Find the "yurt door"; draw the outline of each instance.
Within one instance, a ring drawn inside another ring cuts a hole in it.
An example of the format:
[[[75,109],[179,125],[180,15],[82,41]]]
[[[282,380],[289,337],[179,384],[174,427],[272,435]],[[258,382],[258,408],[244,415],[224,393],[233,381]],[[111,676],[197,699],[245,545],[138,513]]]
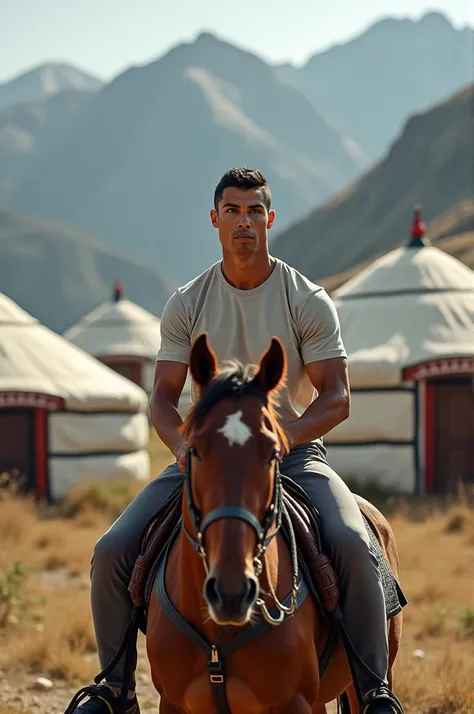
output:
[[[0,411],[0,467],[1,483],[7,483],[10,479],[13,485],[18,485],[24,490],[33,490],[35,482],[35,450],[34,427],[34,411],[29,409],[9,409]]]
[[[454,378],[433,381],[435,414],[435,433],[434,437],[435,455],[434,465],[435,489],[438,493],[454,493],[460,485],[474,484],[474,383],[472,378]]]
[[[111,362],[108,366],[118,373],[136,384],[141,385],[141,364],[138,362]]]

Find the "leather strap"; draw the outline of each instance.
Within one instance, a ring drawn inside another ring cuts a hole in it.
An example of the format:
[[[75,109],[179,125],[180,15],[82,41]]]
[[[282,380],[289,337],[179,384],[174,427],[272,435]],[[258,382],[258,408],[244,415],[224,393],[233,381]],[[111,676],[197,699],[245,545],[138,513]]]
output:
[[[201,527],[200,529],[203,534],[208,526],[212,523],[217,520],[229,518],[243,520],[250,524],[256,532],[258,537],[262,530],[262,526],[253,513],[246,509],[236,506],[222,506],[224,507],[217,508],[208,513],[201,522]]]
[[[166,564],[172,543],[171,541],[161,562],[156,579],[156,593],[159,604],[163,611],[180,632],[204,652],[208,658],[208,668],[215,704],[219,714],[232,714],[227,701],[226,692],[225,662],[234,652],[246,644],[257,639],[274,627],[261,617],[256,624],[249,625],[243,628],[220,648],[216,645],[210,645],[207,641],[184,617],[173,604],[166,591],[165,580]],[[308,590],[305,580],[301,579],[297,599],[297,608],[301,606],[308,594]],[[282,603],[288,607],[291,603],[291,594],[290,592]],[[272,616],[277,617],[279,611],[275,610],[271,611]]]

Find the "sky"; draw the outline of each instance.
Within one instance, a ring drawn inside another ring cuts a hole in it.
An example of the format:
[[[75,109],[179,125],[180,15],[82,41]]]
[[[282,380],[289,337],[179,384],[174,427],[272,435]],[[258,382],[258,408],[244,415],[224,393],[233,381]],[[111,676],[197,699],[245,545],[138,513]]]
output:
[[[192,40],[200,31],[210,31],[222,39],[254,52],[268,61],[302,63],[315,52],[351,38],[382,17],[408,17],[417,19],[427,11],[437,10],[443,12],[456,27],[474,24],[474,0],[442,0],[434,5],[421,0],[276,0],[0,0],[0,83],[34,66],[50,61],[58,61],[74,65],[104,79],[110,79],[132,64],[141,65],[155,59],[179,42]]]

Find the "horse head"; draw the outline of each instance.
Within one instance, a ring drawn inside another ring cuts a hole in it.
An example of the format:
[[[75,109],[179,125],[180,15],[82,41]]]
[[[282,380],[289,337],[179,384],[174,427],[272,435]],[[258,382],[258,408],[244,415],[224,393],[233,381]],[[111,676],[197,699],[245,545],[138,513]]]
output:
[[[277,395],[286,374],[286,358],[283,346],[275,337],[257,366],[231,361],[218,368],[216,357],[203,332],[193,343],[190,358],[190,372],[200,391],[199,399],[187,417],[182,429],[184,437],[190,445],[185,480],[185,505],[183,520],[187,535],[204,561],[206,572],[203,594],[211,618],[216,624],[242,626],[250,621],[259,593],[259,576],[262,568],[261,561],[267,547],[277,532],[281,521],[281,491],[278,466],[280,451],[287,446],[285,435],[279,426],[275,409]]]

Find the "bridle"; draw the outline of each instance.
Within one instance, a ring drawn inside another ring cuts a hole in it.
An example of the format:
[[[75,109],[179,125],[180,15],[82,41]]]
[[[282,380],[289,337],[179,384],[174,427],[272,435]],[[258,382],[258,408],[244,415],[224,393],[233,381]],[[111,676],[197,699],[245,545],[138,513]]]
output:
[[[201,459],[196,447],[192,446],[188,449],[186,462],[185,485],[189,509],[194,530],[196,534],[196,539],[191,535],[187,529],[183,526],[186,535],[199,555],[203,560],[206,573],[209,573],[209,569],[204,539],[206,530],[212,523],[224,519],[237,519],[247,522],[255,531],[257,538],[256,548],[253,560],[255,571],[257,577],[262,573],[262,567],[261,558],[264,554],[270,542],[277,534],[280,529],[282,521],[282,491],[281,480],[278,463],[278,451],[274,450],[268,464],[275,463],[275,471],[272,497],[268,508],[261,522],[257,518],[252,512],[239,506],[225,506],[214,509],[203,518],[201,513],[196,504],[192,494],[191,471],[192,458]],[[275,528],[269,536],[269,531],[275,524]]]
[[[279,452],[275,448],[267,464],[274,465],[274,480],[271,501],[261,521],[250,510],[237,506],[223,506],[214,509],[203,517],[193,498],[192,487],[192,458],[201,459],[196,446],[190,446],[186,455],[186,465],[184,481],[188,506],[192,524],[196,537],[190,534],[183,522],[182,526],[185,534],[195,550],[202,559],[206,574],[210,574],[205,542],[205,534],[207,529],[211,524],[223,519],[237,519],[248,523],[256,533],[257,540],[253,560],[254,572],[257,580],[262,573],[263,567],[262,559],[270,542],[275,538],[281,528],[283,515],[290,521],[283,503],[282,485],[279,467]],[[289,607],[285,607],[278,599],[270,584],[270,592],[280,614],[276,619],[272,617],[263,599],[258,598],[256,604],[260,608],[265,619],[273,625],[281,624],[286,616],[292,615],[297,607],[297,597],[299,588],[298,579],[298,566],[296,550],[293,546],[292,551],[292,580],[291,603]]]

